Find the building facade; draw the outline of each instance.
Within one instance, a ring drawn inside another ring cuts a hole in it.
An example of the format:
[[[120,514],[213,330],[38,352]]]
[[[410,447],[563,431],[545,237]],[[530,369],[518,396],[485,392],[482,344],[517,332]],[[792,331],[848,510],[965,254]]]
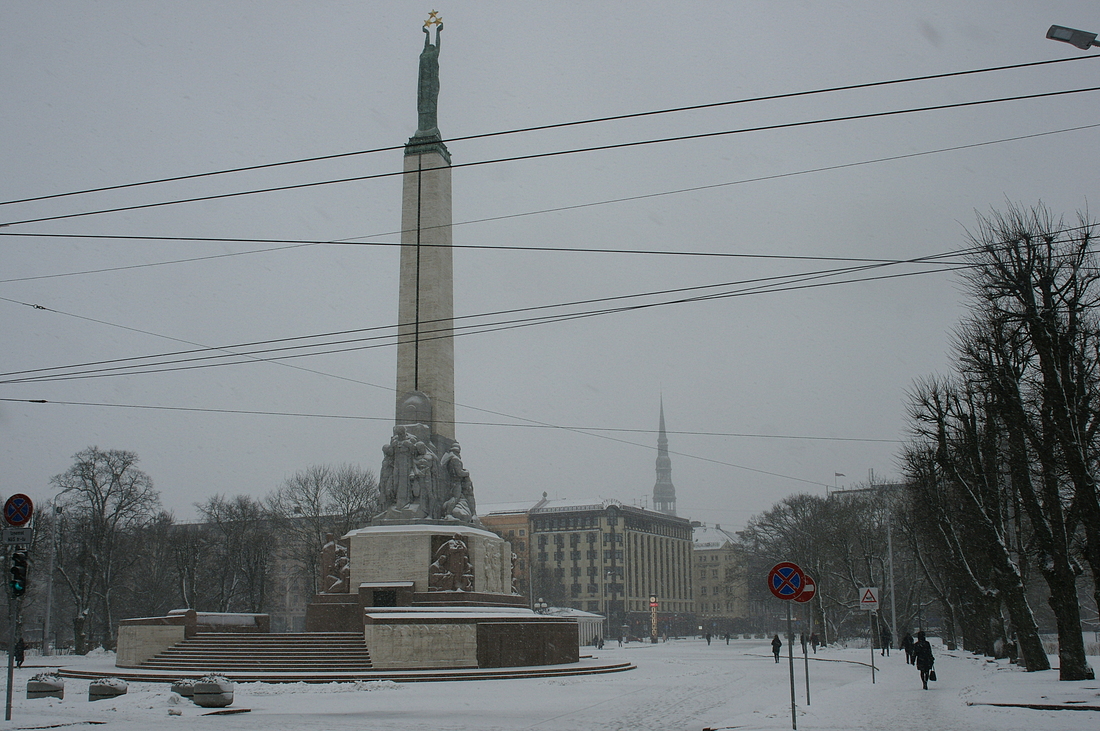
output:
[[[530,566],[530,526],[529,511],[540,503],[485,504],[478,506],[482,513],[479,517],[485,528],[497,534],[510,543],[512,552],[515,556],[513,567],[513,577],[516,590],[522,595],[531,599]]]
[[[747,564],[737,543],[737,537],[735,533],[722,529],[720,525],[709,527],[700,523],[693,523],[693,582],[695,594],[695,610],[701,632],[721,635],[727,633],[747,632],[755,628],[751,616],[748,587]]]
[[[627,636],[646,637],[650,635],[650,596],[658,597],[658,634],[682,635],[692,631],[695,617],[691,570],[692,553],[691,524],[685,519],[608,500],[600,502],[545,500],[529,511],[532,581],[535,594],[550,604],[601,613],[608,618],[608,637]]]

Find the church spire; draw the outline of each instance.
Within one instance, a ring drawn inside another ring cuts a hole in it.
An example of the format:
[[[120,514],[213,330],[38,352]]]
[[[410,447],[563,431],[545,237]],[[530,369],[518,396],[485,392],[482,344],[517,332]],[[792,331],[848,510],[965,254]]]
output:
[[[675,515],[675,490],[671,477],[671,462],[668,452],[668,441],[666,431],[662,395],[660,409],[658,443],[658,455],[656,461],[656,480],[653,496],[653,505],[655,510],[670,515]]]

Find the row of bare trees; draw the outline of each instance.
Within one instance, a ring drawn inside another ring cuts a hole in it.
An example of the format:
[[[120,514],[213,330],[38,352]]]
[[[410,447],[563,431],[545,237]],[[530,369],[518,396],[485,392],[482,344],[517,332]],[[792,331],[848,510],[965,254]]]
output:
[[[1082,599],[1095,608],[1100,574],[1100,507],[1097,488],[1100,452],[1100,268],[1094,248],[1096,226],[1083,215],[1071,223],[1055,218],[1042,205],[1028,210],[1016,206],[980,219],[966,256],[970,317],[956,330],[954,373],[918,380],[911,395],[909,414],[914,438],[902,454],[910,498],[911,545],[929,586],[947,615],[949,628],[970,648],[991,653],[998,641],[1014,635],[1027,670],[1049,669],[1029,594],[1040,576],[1057,628],[1061,680],[1092,679],[1082,636]],[[1080,584],[1093,587],[1093,597],[1079,595]],[[1086,568],[1092,581],[1081,582]]]
[[[318,556],[327,533],[339,535],[366,524],[377,510],[378,488],[372,472],[349,465],[337,467],[315,466],[299,472],[264,497],[215,495],[196,505],[199,522],[180,523],[161,507],[160,495],[132,452],[91,447],[75,455],[72,467],[51,479],[57,498],[36,515],[30,589],[24,601],[23,632],[33,637],[40,631],[67,644],[71,636],[74,652],[83,653],[95,646],[113,648],[120,618],[162,615],[171,609],[184,608],[215,612],[263,612],[284,604],[288,584],[293,581],[307,597],[319,590]],[[51,566],[53,590],[50,611],[46,609]],[[44,628],[48,613],[50,627]]]

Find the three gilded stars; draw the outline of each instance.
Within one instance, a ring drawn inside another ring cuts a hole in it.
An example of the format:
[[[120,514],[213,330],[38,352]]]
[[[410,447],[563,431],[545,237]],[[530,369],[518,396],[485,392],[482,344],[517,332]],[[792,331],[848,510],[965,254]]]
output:
[[[424,26],[426,29],[434,25],[439,26],[443,24],[442,18],[437,11],[433,10],[434,11],[430,11],[428,20],[425,21]]]

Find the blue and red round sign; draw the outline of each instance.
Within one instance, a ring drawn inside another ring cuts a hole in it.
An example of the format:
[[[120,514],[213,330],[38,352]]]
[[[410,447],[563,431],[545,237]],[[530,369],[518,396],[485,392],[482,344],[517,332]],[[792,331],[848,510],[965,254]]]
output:
[[[4,517],[7,523],[14,527],[21,527],[30,521],[33,514],[33,504],[31,500],[27,495],[21,494],[14,494],[7,499],[4,506]]]
[[[772,594],[781,600],[789,600],[794,599],[800,595],[806,586],[806,576],[800,567],[790,562],[781,562],[773,567],[768,575],[768,587]]]

